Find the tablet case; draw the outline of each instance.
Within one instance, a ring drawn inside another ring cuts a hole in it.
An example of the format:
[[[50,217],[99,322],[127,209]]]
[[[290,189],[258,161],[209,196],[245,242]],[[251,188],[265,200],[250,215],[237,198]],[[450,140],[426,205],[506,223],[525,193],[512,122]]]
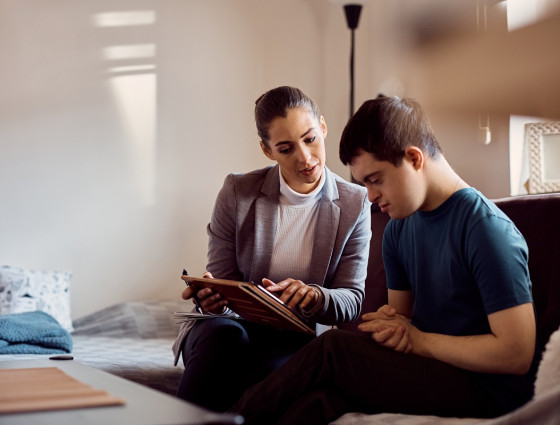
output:
[[[277,328],[302,332],[309,334],[315,334],[315,329],[309,325],[306,319],[292,309],[261,285],[250,282],[245,282],[222,279],[210,278],[203,278],[184,275],[180,277],[190,285],[200,287],[206,287],[211,288],[217,292],[224,298],[228,300],[228,307],[244,319],[253,322],[270,325]]]

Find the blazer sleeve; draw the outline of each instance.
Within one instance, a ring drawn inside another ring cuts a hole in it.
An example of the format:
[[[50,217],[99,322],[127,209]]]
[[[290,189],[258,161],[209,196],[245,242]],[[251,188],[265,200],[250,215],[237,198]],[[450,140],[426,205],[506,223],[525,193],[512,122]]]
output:
[[[355,195],[351,202],[341,202],[342,208],[349,210],[350,214],[341,214],[339,238],[342,238],[342,248],[338,257],[333,258],[331,262],[334,266],[334,271],[330,277],[328,276],[321,290],[325,298],[322,308],[313,315],[313,319],[324,325],[334,325],[350,322],[359,318],[361,307],[365,294],[365,284],[371,236],[371,205],[365,192],[360,191],[361,197]]]
[[[234,181],[234,175],[231,174],[227,176],[221,189],[217,196],[212,215],[211,220],[207,227],[207,233],[209,237],[207,259],[208,259],[207,268],[213,275],[220,278],[236,280],[243,280],[243,275],[237,266],[236,255],[236,228],[237,204]]]

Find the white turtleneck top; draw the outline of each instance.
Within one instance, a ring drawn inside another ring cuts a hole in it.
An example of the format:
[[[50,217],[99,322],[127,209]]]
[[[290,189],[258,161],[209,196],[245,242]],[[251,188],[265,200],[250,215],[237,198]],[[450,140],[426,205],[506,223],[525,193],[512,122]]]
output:
[[[269,278],[275,282],[290,278],[298,279],[306,283],[313,283],[308,281],[315,233],[319,210],[319,201],[322,195],[322,191],[325,181],[325,172],[323,171],[319,184],[313,191],[307,194],[298,193],[291,189],[280,173],[280,199],[277,225],[270,268]]]

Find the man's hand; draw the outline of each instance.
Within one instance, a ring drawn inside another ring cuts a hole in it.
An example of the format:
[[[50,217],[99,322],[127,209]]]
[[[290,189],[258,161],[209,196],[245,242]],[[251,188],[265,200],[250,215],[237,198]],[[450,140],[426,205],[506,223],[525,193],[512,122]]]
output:
[[[409,353],[412,349],[412,343],[410,337],[410,333],[413,327],[410,322],[405,316],[398,314],[394,308],[389,305],[385,305],[379,308],[377,312],[372,312],[364,314],[361,318],[365,321],[359,325],[358,329],[364,332],[370,332],[372,339],[380,345],[400,352]]]
[[[296,280],[289,278],[277,283],[265,278],[262,281],[263,285],[269,292],[277,293],[279,299],[293,309],[309,309],[317,303],[321,296],[320,290],[306,284],[299,280]]]
[[[223,299],[220,294],[219,294],[210,288],[205,288],[199,289],[193,286],[187,286],[182,293],[182,298],[186,300],[193,298],[198,299],[198,302],[203,311],[215,314],[219,314],[224,312],[227,305],[227,300]],[[213,278],[212,274],[206,271],[203,275],[204,278]]]

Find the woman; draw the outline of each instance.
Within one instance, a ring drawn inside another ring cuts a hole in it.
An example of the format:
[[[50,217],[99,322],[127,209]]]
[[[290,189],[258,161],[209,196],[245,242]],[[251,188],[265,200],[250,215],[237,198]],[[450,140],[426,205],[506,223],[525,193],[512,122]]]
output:
[[[297,309],[314,323],[332,326],[358,319],[363,298],[370,238],[370,206],[365,189],[342,179],[326,168],[324,139],[328,128],[315,102],[298,89],[290,87],[279,87],[265,93],[255,103],[255,117],[262,152],[277,165],[244,174],[229,174],[216,200],[211,222],[208,226],[209,243],[207,277],[260,282],[289,306]],[[209,320],[201,320],[184,325],[174,346],[176,362],[181,350],[185,369],[176,395],[191,402],[216,411],[226,411],[250,385],[259,381],[282,364],[313,337],[302,333],[278,330],[271,327],[222,317]],[[227,302],[207,287],[198,291],[196,296],[203,311],[212,315],[227,312]],[[195,296],[193,287],[187,287],[181,295],[185,300]]]

